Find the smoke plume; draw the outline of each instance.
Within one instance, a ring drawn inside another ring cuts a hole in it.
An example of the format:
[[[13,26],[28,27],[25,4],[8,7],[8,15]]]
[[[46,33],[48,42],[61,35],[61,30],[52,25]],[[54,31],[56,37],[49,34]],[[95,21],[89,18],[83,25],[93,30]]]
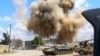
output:
[[[85,21],[84,20],[84,19],[81,14],[80,12],[77,12],[75,16],[74,14],[74,17],[69,16],[70,12],[70,10],[72,10],[74,6],[74,1],[70,0],[41,0],[37,1],[38,2],[32,4],[31,7],[31,18],[28,23],[28,26],[27,26],[29,30],[34,32],[34,33],[44,37],[48,37],[55,34],[56,33],[58,33],[57,41],[63,42],[61,41],[67,42],[65,41],[72,42],[73,40],[73,39],[75,36],[79,28],[85,24],[81,22]],[[78,11],[80,11],[79,9]]]
[[[27,23],[27,7],[26,6],[27,0],[12,0],[16,7],[16,12],[14,16],[15,20],[19,20],[20,21],[24,24],[26,25]]]
[[[59,43],[72,43],[74,39],[75,35],[76,36],[79,29],[81,27],[85,25],[86,21],[82,15],[81,14],[82,11],[85,11],[81,8],[79,9],[78,9],[75,15],[73,16],[75,17],[70,16],[66,18],[68,19],[63,19],[62,22],[62,29],[59,31],[57,41]]]
[[[64,18],[65,15],[64,14],[62,8],[60,8],[58,4],[59,4],[59,0],[44,0],[42,1],[37,3],[31,7],[31,12],[32,10],[31,17],[31,21],[30,19],[28,28],[29,30],[33,30],[34,32],[35,33],[45,37],[47,37],[54,34],[58,31],[59,31],[61,26],[60,27],[60,22],[59,21]]]

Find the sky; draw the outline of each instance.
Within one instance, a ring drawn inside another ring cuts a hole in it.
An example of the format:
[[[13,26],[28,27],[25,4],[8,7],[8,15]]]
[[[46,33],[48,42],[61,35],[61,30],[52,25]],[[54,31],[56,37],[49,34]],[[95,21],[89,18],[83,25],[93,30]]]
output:
[[[9,31],[9,25],[11,24],[12,25],[12,29],[11,34],[12,32],[11,36],[12,40],[14,38],[18,38],[24,40],[29,40],[33,39],[35,35],[29,32],[28,31],[25,25],[20,22],[19,19],[15,19],[18,17],[15,15],[18,15],[17,11],[21,9],[23,10],[23,12],[27,12],[25,13],[27,14],[23,16],[27,16],[29,19],[30,15],[30,7],[31,3],[37,1],[35,0],[21,0],[25,2],[21,2],[25,4],[21,4],[25,7],[21,8],[18,7],[20,7],[19,4],[18,4],[15,2],[13,1],[21,1],[19,0],[0,0],[0,39],[3,39],[2,33],[5,32]],[[98,5],[100,1],[100,0],[75,0],[75,6],[73,10],[76,10],[81,7],[85,8],[87,11],[89,9],[100,8],[100,5]],[[78,40],[88,39],[92,37],[90,36],[93,35],[93,26],[92,28],[91,24],[87,23],[84,27],[80,29],[78,34],[77,37]],[[26,10],[25,11],[22,9],[25,8]],[[23,18],[21,17],[19,16],[19,18]],[[81,37],[84,39],[79,38]]]

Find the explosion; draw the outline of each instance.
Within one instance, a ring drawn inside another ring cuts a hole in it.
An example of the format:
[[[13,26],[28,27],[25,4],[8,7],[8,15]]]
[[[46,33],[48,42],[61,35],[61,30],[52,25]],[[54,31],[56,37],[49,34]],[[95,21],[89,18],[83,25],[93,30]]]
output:
[[[59,6],[62,8],[63,8],[63,12],[67,15],[69,11],[69,10],[73,9],[74,5],[74,2],[71,0],[60,0]]]
[[[28,28],[29,30],[33,30],[34,32],[35,33],[40,35],[41,36],[47,37],[52,35],[59,31],[61,26],[60,25],[60,20],[64,18],[65,15],[64,14],[62,8],[59,7],[57,1],[56,3],[57,0],[56,1],[50,0],[45,1],[43,0],[42,2],[38,3],[36,4],[38,5],[32,6],[31,11],[32,9],[31,20],[29,22]]]
[[[74,17],[69,16],[70,13],[69,13],[72,8],[73,10],[74,4],[72,0],[40,0],[42,1],[37,1],[37,3],[33,3],[31,7],[31,18],[28,23],[28,26],[27,26],[29,30],[34,32],[34,33],[44,37],[48,37],[55,34],[56,33],[58,33],[57,41],[63,42],[61,41],[67,42],[65,41],[72,42],[73,40],[73,39],[75,36],[79,28],[83,25],[85,24],[81,22],[84,22],[85,21],[83,17],[82,19],[82,16],[79,11],[78,11]]]
[[[78,29],[84,25],[86,21],[85,20],[82,16],[81,13],[83,10],[84,9],[79,9],[73,18],[72,16],[67,17],[67,19],[63,19],[62,22],[62,29],[58,32],[58,36],[57,41],[59,43],[68,43],[66,42],[71,43],[72,43],[74,38],[76,35],[78,31]]]

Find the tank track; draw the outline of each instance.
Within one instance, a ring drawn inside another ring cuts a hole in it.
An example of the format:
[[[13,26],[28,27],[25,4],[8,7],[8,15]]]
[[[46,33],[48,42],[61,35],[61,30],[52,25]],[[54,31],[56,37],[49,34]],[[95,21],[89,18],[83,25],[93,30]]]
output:
[[[65,49],[56,49],[52,51],[46,51],[49,49],[44,49],[43,51],[44,55],[63,55],[72,54],[73,52],[73,48],[69,48]]]

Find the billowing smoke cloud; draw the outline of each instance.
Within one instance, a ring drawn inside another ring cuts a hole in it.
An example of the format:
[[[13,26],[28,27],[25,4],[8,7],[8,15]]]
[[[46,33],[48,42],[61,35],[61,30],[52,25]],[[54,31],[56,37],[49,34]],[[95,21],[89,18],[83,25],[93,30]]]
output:
[[[59,6],[62,8],[63,8],[64,13],[67,14],[68,14],[69,10],[73,9],[74,5],[74,1],[72,0],[60,0]]]
[[[63,41],[64,39],[65,43],[68,39],[69,41],[67,42],[71,42],[73,41],[73,37],[76,35],[77,31],[84,23],[82,23],[84,20],[82,16],[81,14],[80,16],[80,12],[77,12],[75,16],[73,17],[69,16],[70,10],[73,9],[74,5],[73,1],[74,2],[75,1],[69,0],[41,0],[37,1],[38,2],[32,4],[31,7],[31,18],[28,23],[28,28],[29,30],[34,32],[34,33],[44,37],[48,37],[55,34],[56,33],[58,33],[58,39],[56,40],[60,41],[59,40]],[[78,19],[79,18],[81,19]]]
[[[70,16],[66,18],[68,19],[63,19],[62,23],[63,21],[62,28],[60,31],[59,30],[57,42],[60,43],[58,42],[63,43],[67,43],[65,42],[72,43],[74,39],[74,38],[76,35],[80,27],[85,26],[83,25],[87,22],[86,21],[82,15],[81,14],[82,11],[84,11],[81,7],[76,13],[74,17]]]
[[[60,22],[59,21],[64,18],[64,14],[62,9],[63,8],[59,7],[58,3],[59,5],[59,0],[43,0],[43,1],[36,3],[38,4],[33,5],[31,9],[32,13],[31,16],[31,20],[28,22],[30,22],[28,28],[29,30],[33,30],[35,33],[45,37],[52,35],[58,31],[60,30]]]

